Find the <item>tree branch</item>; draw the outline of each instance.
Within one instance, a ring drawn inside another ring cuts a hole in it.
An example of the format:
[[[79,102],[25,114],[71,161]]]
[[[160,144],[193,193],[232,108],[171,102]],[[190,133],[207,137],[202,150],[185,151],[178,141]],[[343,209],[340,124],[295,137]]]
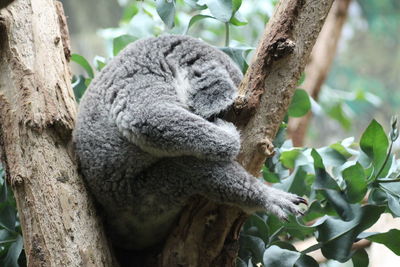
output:
[[[249,69],[243,80],[239,90],[239,96],[230,115],[230,120],[235,122],[241,130],[242,140],[242,150],[238,160],[252,175],[259,176],[259,172],[266,156],[260,148],[266,145],[265,138],[272,140],[275,136],[289,105],[297,82],[304,67],[333,0],[314,1],[310,0],[287,0],[279,3],[275,12],[268,24],[256,51],[255,56]],[[236,208],[215,204],[203,199],[195,198],[182,213],[179,223],[167,240],[160,261],[160,266],[234,266],[237,253],[239,232],[247,216]]]

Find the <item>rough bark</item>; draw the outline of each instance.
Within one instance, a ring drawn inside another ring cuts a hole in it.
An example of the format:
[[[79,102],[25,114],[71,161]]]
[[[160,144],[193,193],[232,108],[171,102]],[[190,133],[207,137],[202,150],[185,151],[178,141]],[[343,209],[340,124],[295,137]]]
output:
[[[68,31],[66,26],[61,4],[52,0],[16,0],[0,11],[0,136],[2,153],[1,158],[6,169],[7,180],[12,186],[17,203],[24,239],[24,246],[29,266],[112,266],[112,259],[101,224],[78,173],[75,160],[69,149],[72,130],[76,113],[76,105],[71,86],[71,79],[68,65],[69,55]]]
[[[275,13],[268,24],[259,44],[251,65],[240,87],[239,97],[235,103],[230,118],[241,129],[242,141],[242,150],[238,159],[249,172],[257,176],[266,157],[271,151],[268,140],[273,140],[285,115],[297,82],[304,67],[330,8],[333,0],[288,0],[279,2]],[[160,260],[160,266],[234,266],[237,253],[239,232],[247,216],[236,208],[216,204],[200,198],[193,200],[183,212],[177,226],[169,237],[164,247]]]
[[[306,79],[301,87],[306,90],[313,99],[317,100],[321,88],[328,74],[331,65],[333,61],[344,23],[346,22],[348,8],[351,0],[336,0],[333,5],[310,56],[310,61],[306,67],[305,71]],[[310,111],[308,114],[300,118],[290,118],[289,122],[288,133],[291,138],[292,138],[294,146],[303,146],[305,136],[309,122],[312,117],[312,113]]]

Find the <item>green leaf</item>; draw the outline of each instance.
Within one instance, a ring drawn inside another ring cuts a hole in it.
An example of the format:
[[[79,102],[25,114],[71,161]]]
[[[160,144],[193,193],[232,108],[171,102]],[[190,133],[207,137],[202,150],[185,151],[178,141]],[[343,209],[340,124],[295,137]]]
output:
[[[368,198],[368,203],[376,205],[382,205],[387,203],[387,196],[385,192],[385,191],[380,188],[372,188]]]
[[[84,80],[86,81],[84,82],[86,87],[89,87],[90,83],[91,83],[92,79],[88,78]]]
[[[294,117],[301,117],[305,115],[310,109],[311,108],[311,104],[308,93],[305,90],[301,89],[296,89],[295,93],[294,94],[290,105],[288,111],[289,116]]]
[[[398,182],[393,182],[391,183],[381,183],[380,182],[379,187],[385,191],[387,198],[388,202],[388,206],[389,208],[396,217],[400,217],[400,183]]]
[[[252,235],[253,235],[260,238],[265,242],[268,242],[269,236],[269,230],[267,225],[265,221],[260,217],[256,214],[255,213],[246,220],[245,227],[243,228],[248,229],[252,227],[253,227],[257,230],[254,232],[253,230]],[[246,234],[248,234],[247,231]]]
[[[343,110],[343,104],[341,103],[339,103],[335,105],[328,110],[327,109],[327,114],[334,119],[338,121],[345,130],[350,130],[352,123],[351,119],[347,116]]]
[[[311,155],[314,160],[314,166],[316,178],[313,187],[316,190],[321,190],[323,194],[329,201],[340,217],[347,221],[353,218],[353,213],[345,194],[341,192],[339,187],[335,180],[326,172],[323,162],[321,157],[315,149],[312,149]]]
[[[335,180],[325,171],[325,167],[323,163],[322,159],[318,152],[314,149],[312,149],[311,154],[314,160],[314,166],[316,175],[316,179],[314,184],[314,188],[317,190],[323,190],[330,189],[340,191],[340,189]]]
[[[175,0],[157,0],[156,3],[156,8],[157,12],[162,20],[168,28],[173,28],[174,26],[175,12]]]
[[[335,210],[337,213],[343,220],[348,221],[354,218],[354,216],[350,205],[344,192],[332,190],[325,190],[323,193],[332,205]]]
[[[233,9],[232,0],[206,0],[207,5],[212,15],[219,20],[225,23],[230,21],[231,17],[232,17]]]
[[[313,226],[306,226],[301,222],[302,218],[298,218],[294,217],[296,216],[290,215],[288,219],[288,222],[284,222],[284,231],[288,233],[293,238],[303,240],[311,235],[315,232],[316,228]]]
[[[95,56],[94,60],[95,64],[97,70],[100,71],[105,67],[106,63],[106,59],[100,56]]]
[[[9,231],[13,231],[15,230],[16,216],[15,208],[9,205],[6,205],[0,209],[0,226],[1,226]]]
[[[209,15],[205,15],[199,14],[200,15],[196,15],[191,18],[188,25],[186,32],[187,34],[188,30],[192,27],[192,25],[201,20],[208,18],[217,19],[215,18],[214,17]]]
[[[232,5],[233,13],[235,13],[240,7],[242,3],[242,0],[232,0]]]
[[[78,64],[82,67],[84,68],[84,69],[87,73],[90,78],[94,78],[94,73],[92,68],[89,63],[83,56],[76,54],[72,54],[71,56],[71,60]]]
[[[254,259],[258,262],[262,261],[263,254],[265,250],[265,244],[263,240],[261,238],[244,234],[241,234],[239,239],[240,245],[240,249],[243,250],[249,250],[252,254]]]
[[[363,134],[360,141],[360,147],[363,152],[372,160],[375,168],[374,174],[376,174],[382,166],[385,160],[388,147],[389,143],[385,132],[382,126],[376,121],[372,119],[372,121],[367,128]]]
[[[351,203],[355,203],[361,201],[364,197],[367,191],[367,183],[364,170],[362,166],[357,162],[355,165],[349,167],[344,170],[343,169],[342,175],[346,182],[347,186],[346,190],[348,198]]]
[[[323,160],[325,166],[333,166],[337,167],[338,166],[342,166],[347,160],[343,155],[334,149],[333,149],[329,147],[322,147],[324,148],[316,149]]]
[[[365,249],[358,249],[353,255],[352,257],[353,267],[368,267],[369,265],[369,258],[367,253]]]
[[[280,184],[277,184],[273,186],[277,188],[278,188],[284,191],[293,193],[301,196],[306,194],[308,189],[306,185],[306,180],[307,172],[301,167],[297,168],[296,168],[290,176],[282,180]]]
[[[122,17],[121,22],[126,23],[127,23],[139,12],[139,8],[137,6],[136,2],[135,2],[126,7],[125,6]]]
[[[294,266],[297,267],[319,267],[319,265],[317,261],[313,258],[311,256],[305,255],[304,254],[300,256],[300,257],[297,261]]]
[[[236,265],[234,266],[239,267],[248,267],[245,261],[244,261],[238,257],[236,259]]]
[[[7,254],[4,260],[0,261],[3,263],[0,265],[4,266],[11,267],[19,267],[18,260],[19,257],[22,251],[23,245],[23,240],[21,235],[18,235],[17,239],[9,248],[7,252]]]
[[[272,172],[265,166],[263,166],[262,172],[264,180],[270,183],[276,183],[280,182],[280,178],[279,177],[276,173]]]
[[[130,43],[131,43],[138,39],[137,38],[131,35],[126,34],[117,37],[113,39],[113,55],[115,56],[124,48]]]
[[[286,151],[282,152],[280,156],[280,160],[285,167],[289,169],[293,169],[295,166],[295,161],[299,154],[300,154],[300,150],[298,149],[292,149],[294,150]]]
[[[351,258],[351,248],[358,235],[363,231],[373,225],[384,211],[385,207],[380,206],[366,205],[362,207],[358,205],[353,205],[353,211],[355,215],[354,219],[350,221],[345,221],[329,217],[321,224],[317,226],[318,232],[318,236],[317,240],[323,244],[321,250],[324,256],[329,259],[333,259],[344,262]]]
[[[297,262],[301,255],[299,252],[292,251],[280,248],[280,247],[273,245],[268,248],[264,253],[263,258],[263,262],[264,266],[273,267],[271,266],[288,267],[293,267],[293,265]]]
[[[400,230],[396,229],[391,229],[391,230],[385,233],[374,234],[369,236],[365,238],[373,242],[379,243],[384,245],[391,250],[397,255],[400,256],[400,244],[399,239],[400,241]]]
[[[0,194],[0,203],[3,203],[7,201],[8,199],[8,195],[7,184],[5,180],[4,179],[3,185],[0,186],[1,187]]]
[[[245,59],[245,55],[255,48],[247,47],[234,47],[236,48],[230,47],[221,47],[223,48],[218,48],[225,53],[229,56],[230,56],[233,61],[237,64],[244,74],[247,71],[248,65]]]
[[[296,251],[296,249],[293,245],[288,242],[282,241],[278,239],[278,240],[275,241],[271,243],[271,245],[275,245],[283,249],[286,249],[292,251]]]
[[[388,206],[389,208],[396,217],[400,217],[400,198],[398,197],[396,197],[390,194],[387,194],[388,202]]]
[[[73,76],[73,78],[72,85],[75,97],[77,101],[78,103],[86,90],[87,88],[87,87],[85,83],[85,77],[84,77],[81,75],[77,76]]]
[[[248,23],[244,17],[242,17],[242,15],[238,12],[233,16],[232,17],[229,22],[234,25],[237,26],[243,26],[248,24]]]
[[[348,151],[346,147],[345,147],[340,143],[339,142],[334,144],[333,144],[329,146],[331,148],[335,150],[339,153],[345,157],[345,159],[347,159],[353,155]]]
[[[305,80],[306,76],[304,71],[301,75],[300,79],[298,80],[297,85],[298,86],[302,85]]]
[[[195,9],[202,10],[202,9],[206,9],[207,7],[206,5],[201,3],[202,4],[198,4],[199,1],[197,0],[184,0],[189,6]]]
[[[325,214],[324,210],[319,201],[315,200],[309,204],[309,207],[305,215],[301,218],[305,220],[306,221],[310,221],[315,220],[319,218],[324,216]]]

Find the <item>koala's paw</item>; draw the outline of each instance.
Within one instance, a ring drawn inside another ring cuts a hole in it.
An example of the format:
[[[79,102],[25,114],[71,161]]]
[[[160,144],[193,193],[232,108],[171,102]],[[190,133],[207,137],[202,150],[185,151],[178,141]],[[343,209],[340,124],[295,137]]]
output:
[[[287,220],[289,214],[292,214],[296,216],[303,216],[304,212],[298,205],[302,203],[307,205],[307,201],[303,198],[296,195],[279,190],[273,188],[269,188],[273,190],[267,195],[267,205],[266,209],[270,212],[277,216],[280,220]]]

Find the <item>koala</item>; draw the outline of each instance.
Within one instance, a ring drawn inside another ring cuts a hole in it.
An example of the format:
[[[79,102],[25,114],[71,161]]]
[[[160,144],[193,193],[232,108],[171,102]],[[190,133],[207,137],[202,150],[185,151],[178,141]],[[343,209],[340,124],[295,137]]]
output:
[[[139,40],[129,45],[107,64],[92,82],[81,100],[75,129],[73,135],[75,150],[85,182],[104,212],[108,232],[115,245],[124,249],[142,250],[163,241],[191,196],[200,195],[216,202],[236,206],[248,213],[259,211],[269,211],[284,220],[289,212],[301,216],[301,211],[297,205],[306,201],[295,195],[271,188],[245,171],[235,160],[240,148],[240,135],[234,125],[217,116],[232,104],[237,94],[237,87],[242,77],[241,72],[226,54],[205,43],[189,36],[167,35],[159,37]]]

